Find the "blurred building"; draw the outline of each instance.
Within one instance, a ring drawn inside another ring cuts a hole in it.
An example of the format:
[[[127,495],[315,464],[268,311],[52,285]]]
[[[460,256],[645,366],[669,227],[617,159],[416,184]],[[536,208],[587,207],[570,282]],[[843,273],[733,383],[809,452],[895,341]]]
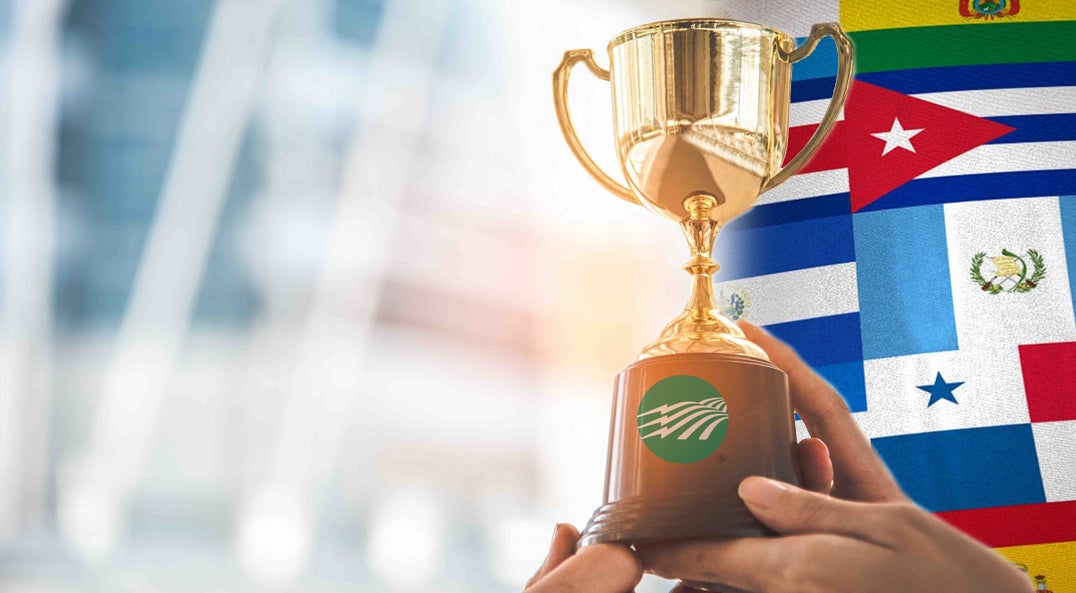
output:
[[[713,13],[712,3],[496,2],[489,0],[193,0],[179,3],[124,0],[0,0],[0,589],[7,591],[181,591],[287,589],[311,591],[517,591],[541,558],[554,520],[583,523],[600,500],[610,381],[681,303],[680,245],[676,230],[608,197],[578,169],[559,137],[549,98],[549,75],[565,49],[602,46],[616,31],[649,19]],[[605,165],[613,165],[608,97],[602,83],[580,80],[573,89],[581,131]]]

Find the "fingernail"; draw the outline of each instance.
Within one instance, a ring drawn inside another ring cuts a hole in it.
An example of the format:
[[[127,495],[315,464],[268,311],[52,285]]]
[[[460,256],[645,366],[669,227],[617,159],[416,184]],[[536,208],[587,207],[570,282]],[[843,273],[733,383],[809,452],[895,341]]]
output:
[[[555,542],[562,525],[561,523],[556,523],[554,529],[550,542],[549,548],[551,550]]]
[[[739,496],[747,503],[762,509],[769,509],[775,506],[782,493],[789,489],[786,485],[780,482],[760,477],[750,477],[742,481],[738,490]]]

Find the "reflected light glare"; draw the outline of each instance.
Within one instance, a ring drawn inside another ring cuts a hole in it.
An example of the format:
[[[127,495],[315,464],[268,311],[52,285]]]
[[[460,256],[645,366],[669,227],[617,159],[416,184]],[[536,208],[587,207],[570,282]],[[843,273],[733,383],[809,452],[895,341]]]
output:
[[[369,546],[369,557],[372,569],[378,578],[394,591],[417,591],[430,586],[438,568],[438,559],[442,549],[445,529],[445,518],[433,492],[425,490],[405,490],[395,492],[386,498],[375,512],[371,528]]]
[[[58,512],[59,527],[81,558],[91,563],[99,563],[106,559],[114,549],[120,529],[121,518],[115,497],[105,488],[96,487],[92,484],[75,484],[68,488],[61,488]]]
[[[527,580],[541,563],[547,552],[547,547],[554,524],[531,517],[518,516],[498,520],[490,526],[491,564],[493,575],[497,580],[516,589],[521,589]]]
[[[108,371],[105,377],[101,404],[98,413],[99,430],[108,439],[115,440],[130,437],[144,437],[154,428],[158,406],[162,397],[161,392],[166,384],[172,369],[171,355],[162,342],[149,337],[141,337],[131,342]]]
[[[362,361],[362,352],[353,336],[342,336],[330,335],[323,338],[310,355],[314,367],[308,377],[311,387],[311,392],[320,396],[326,412],[335,416],[345,414],[362,386],[363,376],[361,367]]]
[[[291,489],[279,484],[273,484],[266,487],[254,496],[244,510],[240,521],[237,543],[237,553],[240,564],[249,576],[257,582],[270,586],[284,585],[294,581],[306,568],[312,535],[312,521],[309,509]]]
[[[642,578],[635,588],[635,593],[665,593],[675,589],[677,585],[677,581],[665,579],[652,574],[644,574]]]

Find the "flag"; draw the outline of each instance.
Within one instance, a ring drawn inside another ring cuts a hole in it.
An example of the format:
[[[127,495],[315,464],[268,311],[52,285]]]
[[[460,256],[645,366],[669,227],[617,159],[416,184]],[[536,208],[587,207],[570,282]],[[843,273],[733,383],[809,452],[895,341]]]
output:
[[[1076,591],[1076,407],[1076,35],[1076,5],[1058,0],[956,0],[928,3],[811,0],[794,9],[747,2],[735,16],[806,34],[810,24],[836,14],[856,46],[857,70],[842,116],[815,158],[785,184],[762,195],[755,208],[723,229],[714,252],[723,266],[715,283],[725,312],[758,323],[790,344],[843,394],[860,426],[912,500],[1001,552],[1053,591]],[[788,158],[812,136],[832,95],[838,55],[828,42],[793,68]]]

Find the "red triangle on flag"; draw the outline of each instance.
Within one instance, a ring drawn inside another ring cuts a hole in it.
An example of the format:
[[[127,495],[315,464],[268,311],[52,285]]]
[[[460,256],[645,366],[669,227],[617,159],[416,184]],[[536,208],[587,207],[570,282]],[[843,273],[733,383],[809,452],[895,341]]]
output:
[[[846,103],[843,135],[846,142],[851,208],[854,213],[907,182],[949,160],[1014,130],[1014,128],[957,110],[860,81],[855,80]]]

